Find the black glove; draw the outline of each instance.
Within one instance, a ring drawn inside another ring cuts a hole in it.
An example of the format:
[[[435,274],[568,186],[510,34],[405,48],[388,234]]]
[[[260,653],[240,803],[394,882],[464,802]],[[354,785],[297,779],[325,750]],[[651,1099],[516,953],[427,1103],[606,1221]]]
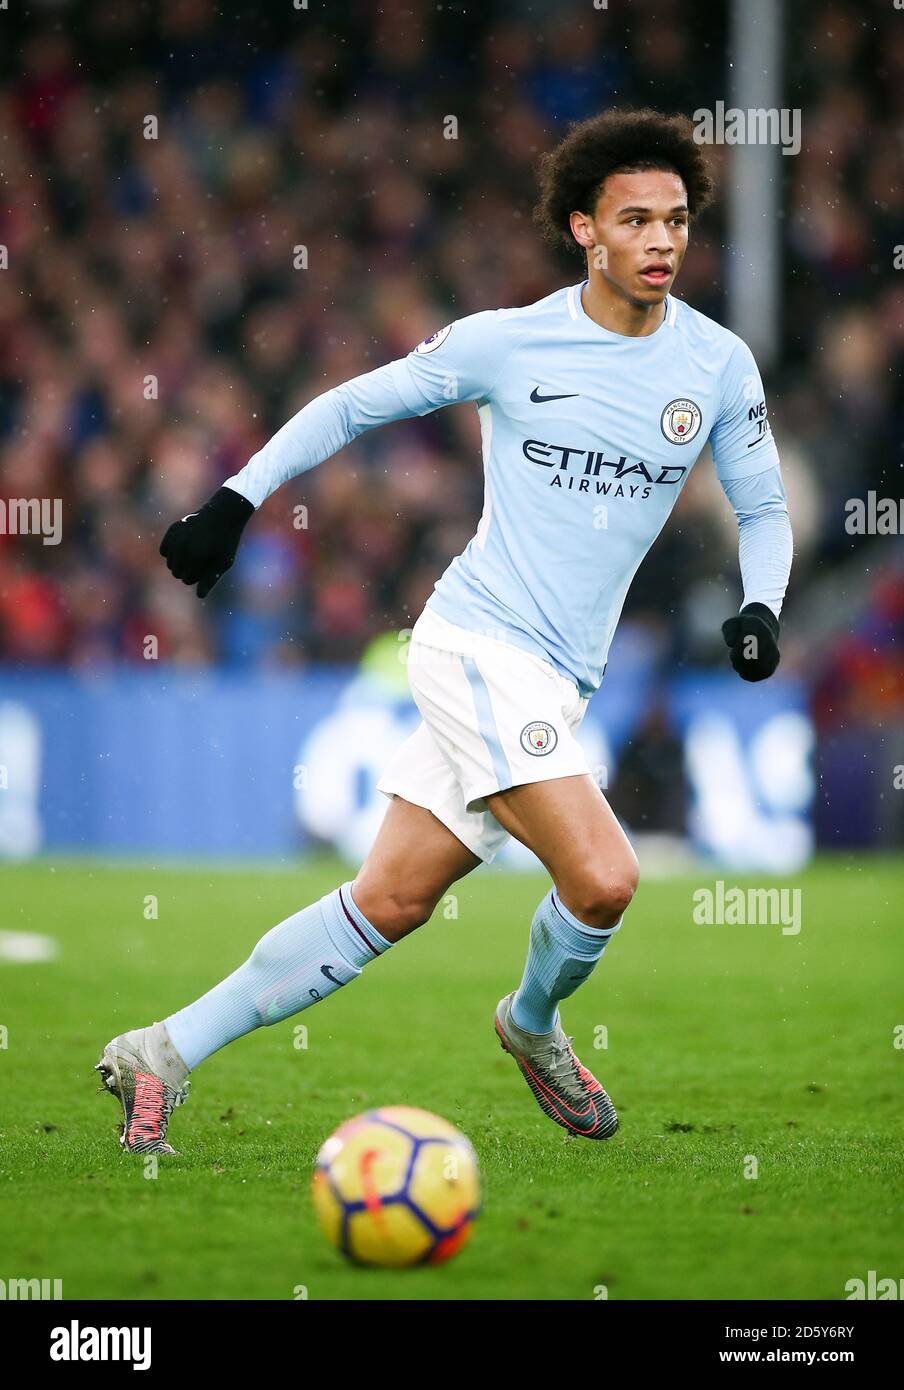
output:
[[[778,666],[780,659],[778,644],[779,622],[770,608],[760,603],[752,603],[745,606],[738,615],[725,621],[722,626],[723,637],[730,650],[731,663],[737,673],[745,680],[753,682],[765,679],[772,675]]]
[[[255,509],[252,503],[238,493],[222,486],[198,511],[170,525],[160,546],[160,551],[173,575],[187,585],[197,585],[198,598],[204,598],[220,578],[233,564],[244,527]]]

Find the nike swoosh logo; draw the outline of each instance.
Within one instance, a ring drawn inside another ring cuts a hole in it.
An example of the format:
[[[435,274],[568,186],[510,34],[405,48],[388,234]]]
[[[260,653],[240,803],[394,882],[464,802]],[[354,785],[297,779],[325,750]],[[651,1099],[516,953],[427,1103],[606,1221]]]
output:
[[[331,968],[327,965],[322,965],[320,968],[323,975],[329,980],[339,986],[341,986],[345,983],[331,973]]]
[[[542,403],[562,399],[572,398],[576,397],[579,393],[574,393],[543,395],[538,394],[539,388],[534,387],[529,399],[534,403]]]

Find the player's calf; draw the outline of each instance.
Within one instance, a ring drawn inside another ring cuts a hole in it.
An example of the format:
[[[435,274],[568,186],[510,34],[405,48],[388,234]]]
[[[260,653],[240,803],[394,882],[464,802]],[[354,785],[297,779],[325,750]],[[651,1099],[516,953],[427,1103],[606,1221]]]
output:
[[[349,882],[286,919],[263,936],[244,964],[197,1001],[165,1019],[173,1043],[190,1069],[231,1041],[259,1027],[277,1023],[316,1003],[357,978],[365,967],[386,952],[392,943],[384,938],[358,907]]]
[[[319,1001],[356,978],[368,962],[378,959],[390,946],[358,908],[349,883],[274,927],[259,941],[245,963],[198,1000],[150,1028],[125,1033],[108,1044],[96,1068],[103,1073],[105,1086],[121,1100],[124,1116],[123,1147],[134,1152],[174,1152],[164,1140],[172,1111],[185,1097],[187,1073],[224,1045],[259,1027],[277,1023]]]
[[[539,904],[531,925],[528,953],[522,981],[513,999],[512,1016],[519,1027],[533,1034],[548,1034],[557,1026],[559,1002],[573,994],[594,970],[609,942],[621,925],[620,919],[605,929],[596,928],[577,918],[562,901],[553,888]]]

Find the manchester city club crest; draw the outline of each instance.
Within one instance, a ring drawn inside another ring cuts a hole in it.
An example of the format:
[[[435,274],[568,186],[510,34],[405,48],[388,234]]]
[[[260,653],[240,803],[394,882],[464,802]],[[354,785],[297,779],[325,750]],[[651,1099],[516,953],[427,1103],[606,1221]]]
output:
[[[557,744],[557,734],[553,726],[544,721],[533,721],[525,726],[520,735],[521,744],[525,751],[532,755],[540,756],[551,752]]]
[[[701,412],[696,403],[688,399],[677,399],[669,403],[662,412],[660,424],[664,437],[674,444],[685,444],[696,436],[701,426]]]

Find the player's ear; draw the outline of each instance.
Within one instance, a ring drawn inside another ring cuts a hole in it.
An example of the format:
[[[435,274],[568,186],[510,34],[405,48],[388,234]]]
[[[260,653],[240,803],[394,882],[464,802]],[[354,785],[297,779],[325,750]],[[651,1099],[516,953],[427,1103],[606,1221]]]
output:
[[[590,224],[590,218],[584,212],[574,211],[570,215],[569,221],[572,234],[580,246],[589,252],[595,244],[595,237]]]

